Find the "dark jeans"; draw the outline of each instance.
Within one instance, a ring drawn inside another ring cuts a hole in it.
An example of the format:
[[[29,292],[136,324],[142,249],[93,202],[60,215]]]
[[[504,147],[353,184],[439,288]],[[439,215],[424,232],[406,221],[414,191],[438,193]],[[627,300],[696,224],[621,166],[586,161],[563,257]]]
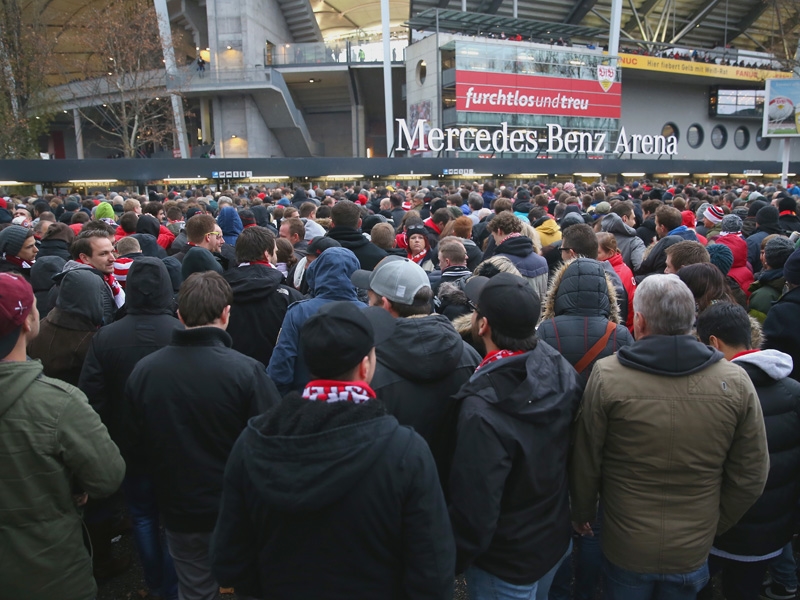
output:
[[[576,551],[572,557],[567,557],[563,562],[557,573],[550,589],[549,600],[569,600],[573,599],[572,588],[573,571],[575,573],[574,582],[574,600],[594,600],[596,589],[602,575],[602,567],[603,559],[600,536],[603,518],[602,507],[599,507],[597,515],[597,519],[592,526],[593,536],[576,536],[575,541]]]
[[[610,600],[695,600],[698,592],[709,582],[709,573],[707,563],[695,571],[680,574],[639,573],[620,568],[604,558],[604,586],[606,597]]]
[[[173,562],[167,547],[166,537],[160,532],[158,509],[152,480],[146,475],[129,475],[124,480],[123,487],[131,520],[134,540],[142,565],[146,584],[152,594],[161,596],[167,600],[175,600],[178,596],[178,582]]]
[[[768,565],[772,561],[768,560],[755,562],[741,562],[719,557],[711,554],[708,560],[709,572],[711,577],[722,570],[722,580],[723,592],[726,600],[759,600],[761,584]]]

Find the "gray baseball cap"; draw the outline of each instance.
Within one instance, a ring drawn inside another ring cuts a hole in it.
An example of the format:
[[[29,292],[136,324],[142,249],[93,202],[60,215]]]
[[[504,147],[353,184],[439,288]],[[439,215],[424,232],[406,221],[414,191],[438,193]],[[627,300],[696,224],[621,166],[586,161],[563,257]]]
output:
[[[430,287],[430,283],[427,273],[418,265],[409,259],[396,256],[389,256],[381,261],[373,271],[359,270],[355,271],[351,277],[351,281],[357,288],[371,290],[397,304],[412,305],[416,294],[424,287]]]

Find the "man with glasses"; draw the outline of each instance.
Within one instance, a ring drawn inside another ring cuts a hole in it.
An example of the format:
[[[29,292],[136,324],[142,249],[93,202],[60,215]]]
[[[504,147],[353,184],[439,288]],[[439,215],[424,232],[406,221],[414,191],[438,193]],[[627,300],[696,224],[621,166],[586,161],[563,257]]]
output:
[[[185,229],[188,242],[188,247],[183,251],[173,255],[179,262],[183,263],[184,259],[189,251],[194,247],[202,248],[213,254],[216,261],[220,263],[222,270],[227,266],[223,264],[223,258],[220,253],[224,241],[222,235],[222,230],[211,215],[205,214],[197,214],[187,220]]]

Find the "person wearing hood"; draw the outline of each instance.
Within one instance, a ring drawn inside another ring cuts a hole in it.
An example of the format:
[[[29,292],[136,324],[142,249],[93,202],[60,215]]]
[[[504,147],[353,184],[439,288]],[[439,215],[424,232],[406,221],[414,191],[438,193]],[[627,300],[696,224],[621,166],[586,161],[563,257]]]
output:
[[[157,240],[157,244],[164,250],[164,256],[166,256],[166,252],[170,247],[176,236],[158,221],[157,218],[149,214],[144,214],[139,217],[136,226],[136,234],[150,234]]]
[[[50,256],[56,256],[60,257],[66,261],[70,260],[69,247],[75,238],[75,234],[66,224],[60,223],[53,223],[46,231],[39,246],[39,251],[37,255],[37,260]]]
[[[488,224],[488,229],[494,239],[495,247],[492,255],[508,257],[526,280],[527,280],[538,297],[543,298],[546,294],[549,269],[546,260],[535,252],[532,240],[526,236],[522,235],[522,222],[509,211],[504,211],[494,217]]]
[[[645,257],[640,268],[635,273],[635,278],[638,286],[645,278],[654,274],[664,274],[666,267],[666,249],[671,246],[686,240],[678,236],[667,236],[658,240]]]
[[[22,276],[0,272],[0,390],[0,459],[4,467],[0,471],[0,546],[3,554],[0,571],[4,597],[33,598],[40,600],[83,600],[96,597],[97,591],[90,553],[85,545],[81,509],[87,500],[109,496],[117,490],[125,473],[125,463],[98,416],[77,388],[44,375],[41,361],[27,359],[26,350],[40,332],[39,316],[32,288]]]
[[[727,275],[733,278],[745,294],[749,297],[749,289],[754,280],[753,271],[747,262],[748,246],[741,234],[742,219],[735,214],[725,215],[720,224],[721,231],[715,240],[717,244],[725,245],[731,250],[733,257],[733,263]]]
[[[220,512],[212,540],[211,554],[214,574],[221,585],[234,587],[239,594],[261,598],[351,598],[447,600],[453,596],[455,553],[453,535],[431,452],[420,435],[385,412],[379,393],[371,388],[377,360],[375,348],[392,336],[395,322],[382,308],[362,308],[348,301],[328,303],[304,323],[299,337],[305,361],[314,377],[299,393],[288,394],[278,406],[251,420],[235,444],[227,464]]]
[[[102,221],[112,227],[116,230],[118,225],[115,219],[116,216],[113,208],[109,202],[101,202],[95,207],[93,216],[95,220]]]
[[[800,219],[797,215],[797,202],[794,196],[784,195],[778,199],[776,204],[779,212],[779,224],[786,232],[800,232]]]
[[[617,352],[620,348],[630,345],[634,341],[625,324],[620,322],[619,310],[614,286],[599,261],[588,258],[578,258],[563,265],[555,275],[549,289],[541,322],[537,331],[537,337],[557,350],[568,362],[574,366],[585,382],[588,378],[596,361]]]
[[[229,321],[232,293],[228,283],[216,272],[194,273],[182,284],[178,304],[178,317],[186,329],[173,328],[170,344],[140,359],[125,383],[125,404],[128,414],[122,434],[124,454],[136,473],[149,473],[176,573],[180,598],[216,598],[220,587],[213,577],[208,552],[211,535],[219,511],[225,465],[232,447],[250,417],[263,413],[280,402],[278,393],[259,362],[232,349],[232,341],[226,330]],[[170,286],[159,267],[159,296],[166,300]]]
[[[139,361],[153,352],[168,345],[175,330],[184,329],[174,314],[175,309],[171,283],[166,267],[158,258],[140,257],[130,266],[127,283],[126,317],[102,328],[93,337],[81,371],[78,386],[83,392],[108,429],[110,437],[122,447],[128,413],[124,399],[124,390],[128,377]],[[175,598],[177,581],[172,562],[163,539],[159,540],[159,521],[156,502],[150,477],[135,466],[136,461],[129,458],[129,465],[123,486],[131,520],[135,545],[140,557],[146,583],[151,593],[166,598]]]
[[[352,251],[358,259],[361,269],[368,270],[373,270],[378,263],[388,255],[386,251],[372,243],[359,232],[361,225],[361,210],[359,206],[347,200],[336,202],[331,211],[332,226],[327,235],[341,244],[342,247]]]
[[[30,281],[30,272],[39,251],[32,229],[19,225],[13,224],[0,230],[0,272],[11,272],[21,275]]]
[[[236,209],[231,206],[224,206],[220,211],[217,217],[217,222],[221,229],[223,234],[223,238],[226,243],[235,246],[237,237],[243,230],[243,225]]]
[[[38,258],[31,270],[30,282],[33,288],[37,301],[37,306],[39,313],[42,318],[47,316],[54,306],[55,297],[51,297],[50,291],[55,285],[54,277],[61,273],[66,263],[64,259],[58,256],[47,256],[42,258]]]
[[[325,250],[305,271],[311,297],[292,304],[287,311],[282,323],[279,336],[268,365],[267,372],[281,393],[301,390],[311,377],[298,347],[300,330],[304,322],[312,316],[325,304],[335,301],[349,301],[364,305],[359,300],[350,278],[355,271],[359,269],[359,261],[353,252],[343,247],[333,247]]]
[[[794,251],[794,246],[787,238],[780,236],[768,241],[763,252],[763,270],[756,276],[756,280],[750,285],[749,314],[763,324],[772,306],[780,297],[786,282],[783,271],[785,263]]]
[[[390,414],[394,415],[401,424],[412,427],[427,441],[434,457],[442,486],[446,490],[454,446],[456,421],[459,404],[451,398],[469,378],[480,362],[480,357],[474,349],[463,341],[448,319],[442,315],[431,314],[433,294],[427,275],[423,269],[408,259],[389,257],[383,261],[372,271],[359,270],[353,274],[352,281],[357,287],[368,291],[371,306],[379,306],[396,319],[393,336],[376,347],[377,363],[373,386]]]
[[[800,250],[795,250],[784,263],[783,272],[786,283],[785,292],[772,306],[763,324],[764,349],[775,349],[790,355],[794,364],[791,375],[793,379],[800,381],[800,338],[797,334],[796,324],[800,322]]]
[[[767,483],[763,494],[734,527],[714,540],[709,559],[710,575],[721,569],[723,589],[726,598],[758,598],[763,578],[769,564],[781,554],[792,556],[791,538],[794,531],[796,508],[800,494],[800,384],[789,377],[793,367],[792,357],[773,349],[764,350],[752,349],[750,319],[742,307],[729,303],[720,303],[710,307],[698,317],[697,334],[702,342],[722,352],[726,359],[743,368],[755,387],[763,413],[769,450],[770,468]],[[789,597],[797,588],[796,577],[794,582],[779,581],[778,573],[773,571],[772,581],[762,592],[762,598]]]
[[[577,534],[590,535],[599,499],[603,506],[604,589],[610,598],[652,598],[654,585],[663,597],[694,598],[709,580],[707,558],[715,537],[728,531],[761,495],[767,478],[769,461],[764,421],[757,393],[745,371],[723,359],[722,353],[699,342],[691,334],[695,318],[695,298],[675,274],[650,276],[636,288],[634,324],[636,342],[597,362],[588,381],[576,427],[570,472],[572,522]]]
[[[761,259],[762,243],[767,236],[775,234],[784,235],[783,229],[779,224],[779,214],[776,207],[769,205],[765,205],[755,213],[756,229],[751,235],[746,238],[747,248],[747,261],[752,267],[754,273],[758,273],[763,267]]]
[[[302,299],[302,295],[294,289],[282,283],[282,274],[273,265],[275,249],[275,237],[270,231],[262,227],[247,227],[238,237],[236,245],[236,258],[240,265],[222,274],[231,287],[233,294],[232,314],[227,330],[233,341],[234,349],[268,366],[278,338],[283,320],[290,305]]]
[[[618,249],[622,257],[623,262],[633,271],[639,269],[643,261],[646,247],[641,238],[637,236],[636,231],[632,226],[635,222],[633,208],[623,202],[618,204],[602,219],[601,226],[603,232],[611,233],[615,237]]]
[[[104,320],[103,302],[105,282],[87,269],[75,269],[67,272],[61,280],[59,293],[55,305],[46,318],[42,319],[40,333],[28,347],[29,355],[42,361],[45,376],[57,378],[77,387],[81,370],[92,339]]]
[[[477,308],[472,316],[473,337],[483,344],[487,355],[452,400],[460,403],[455,449],[450,476],[450,515],[457,547],[456,573],[464,573],[470,598],[501,597],[499,592],[546,598],[555,572],[570,548],[567,460],[570,443],[570,426],[578,407],[583,384],[574,368],[555,349],[537,340],[536,329],[542,303],[525,279],[502,272],[489,279],[478,276],[468,282],[464,291]]]
[[[561,240],[561,229],[553,218],[545,212],[544,208],[533,208],[529,214],[529,219],[535,230],[539,233],[541,241],[543,247],[547,247]],[[538,217],[534,216],[539,213]]]

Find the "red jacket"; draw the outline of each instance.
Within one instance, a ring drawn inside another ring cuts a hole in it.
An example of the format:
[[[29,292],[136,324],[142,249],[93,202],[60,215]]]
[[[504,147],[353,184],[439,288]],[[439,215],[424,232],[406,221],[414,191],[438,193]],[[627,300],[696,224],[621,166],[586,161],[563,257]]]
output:
[[[168,250],[175,239],[175,235],[166,227],[161,224],[159,234],[157,241],[158,245],[167,250]]]
[[[733,277],[748,297],[750,296],[749,287],[754,281],[754,276],[751,268],[747,262],[747,243],[741,235],[737,234],[728,234],[730,235],[718,236],[715,240],[716,243],[726,245],[731,251],[733,255],[733,264],[728,274]]]
[[[636,283],[632,270],[624,263],[622,254],[618,253],[607,259],[621,280],[628,297],[628,302],[627,321],[625,324],[631,333],[633,333],[633,324],[634,316],[633,301],[636,288]]]

